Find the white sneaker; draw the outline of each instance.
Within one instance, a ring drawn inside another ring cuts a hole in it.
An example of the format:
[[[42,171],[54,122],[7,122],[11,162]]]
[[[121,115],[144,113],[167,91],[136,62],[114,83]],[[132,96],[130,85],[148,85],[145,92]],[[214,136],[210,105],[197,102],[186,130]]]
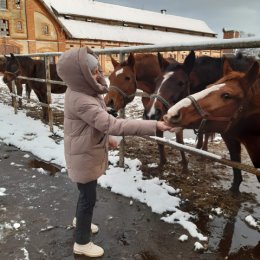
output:
[[[92,223],[91,224],[91,230],[92,234],[94,234],[98,232],[99,230],[98,226]],[[73,227],[76,227],[76,217],[74,217],[72,224]]]
[[[91,242],[88,242],[90,243],[84,245],[80,245],[74,242],[73,251],[75,254],[84,255],[90,257],[99,257],[103,255],[104,253],[104,252],[103,248],[98,246]]]

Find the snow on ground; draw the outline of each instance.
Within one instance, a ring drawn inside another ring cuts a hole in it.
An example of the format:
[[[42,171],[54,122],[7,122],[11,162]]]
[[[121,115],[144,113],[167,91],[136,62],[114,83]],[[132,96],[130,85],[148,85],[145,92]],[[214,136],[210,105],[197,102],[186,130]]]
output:
[[[111,163],[105,175],[101,176],[98,181],[99,185],[105,188],[109,188],[113,192],[142,202],[148,205],[153,212],[162,215],[161,219],[169,223],[177,223],[183,226],[192,236],[204,241],[208,239],[198,231],[196,225],[191,221],[196,217],[189,213],[180,210],[181,200],[176,194],[181,190],[174,188],[168,185],[166,181],[157,178],[149,179],[145,179],[140,169],[141,162],[137,159],[133,160],[125,157],[125,161],[127,166],[125,170],[116,166],[119,158],[116,151],[109,152],[109,159]],[[26,152],[30,152],[42,160],[53,163],[65,168],[64,152],[63,147],[63,140],[58,142],[53,140],[49,131],[48,126],[44,125],[41,121],[26,116],[25,111],[19,110],[17,115],[14,115],[13,108],[0,102],[0,140],[5,143],[13,145]],[[61,137],[63,136],[63,130],[55,126],[54,132]],[[7,192],[3,186],[0,190],[0,195],[6,195]],[[62,99],[60,94],[58,105],[61,107]],[[133,103],[134,107],[137,104]]]

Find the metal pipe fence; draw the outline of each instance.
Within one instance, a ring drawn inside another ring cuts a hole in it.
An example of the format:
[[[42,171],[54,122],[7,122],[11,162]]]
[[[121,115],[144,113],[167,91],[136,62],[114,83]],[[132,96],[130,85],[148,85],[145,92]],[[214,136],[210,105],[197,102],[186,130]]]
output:
[[[260,48],[260,38],[253,37],[251,38],[244,38],[224,40],[215,39],[202,42],[188,43],[187,42],[174,44],[145,45],[140,46],[124,47],[100,49],[95,49],[93,50],[96,54],[105,55],[119,54],[119,58],[120,62],[124,61],[125,54],[132,52],[136,53],[153,52],[183,51],[195,50],[210,50],[252,48]],[[49,67],[50,65],[50,57],[60,56],[62,52],[52,52],[48,53],[20,54],[16,56],[44,57],[45,63],[46,75],[45,79],[31,78],[22,76],[18,76],[18,78],[41,82],[45,82],[47,85],[48,104],[38,103],[47,107],[48,108],[50,132],[51,130],[53,133],[53,121],[51,101],[51,84],[56,84],[65,85],[65,83],[63,82],[51,80]],[[251,166],[233,162],[224,158],[220,159],[214,159],[214,154],[209,153],[206,155],[200,150],[195,148],[191,149],[187,146],[181,146],[165,140],[160,140],[157,138],[146,137],[146,139],[152,140],[162,144],[167,145],[194,154],[200,155],[211,159],[225,165],[246,171],[255,175],[260,176],[260,171]],[[119,166],[124,167],[124,138],[120,145],[120,155]],[[125,111],[123,109],[120,113],[121,118],[125,116]],[[16,98],[14,108],[17,114],[17,101]],[[143,96],[143,94],[138,91],[137,96]],[[11,94],[14,97],[22,98],[15,94]],[[13,88],[14,93],[16,92],[13,86]],[[12,84],[14,87],[14,82]],[[23,99],[27,98],[22,97]]]

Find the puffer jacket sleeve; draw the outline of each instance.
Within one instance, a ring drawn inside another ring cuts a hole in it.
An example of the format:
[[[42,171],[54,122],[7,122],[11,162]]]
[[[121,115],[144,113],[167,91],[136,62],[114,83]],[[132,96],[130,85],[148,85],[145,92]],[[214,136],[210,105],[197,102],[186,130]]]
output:
[[[149,135],[151,136],[156,134],[156,122],[158,121],[152,120],[147,120],[121,119],[117,119],[111,115],[107,113],[104,109],[96,104],[85,104],[80,106],[76,107],[77,116],[87,123],[87,124],[101,132],[117,136],[126,135],[124,136],[131,135],[136,135],[138,136]]]

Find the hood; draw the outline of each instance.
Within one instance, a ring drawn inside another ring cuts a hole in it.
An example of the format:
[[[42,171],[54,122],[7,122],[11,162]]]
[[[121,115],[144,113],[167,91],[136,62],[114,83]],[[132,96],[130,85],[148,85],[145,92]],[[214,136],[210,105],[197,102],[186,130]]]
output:
[[[95,56],[90,49],[86,47],[80,48],[74,48],[69,50],[65,52],[61,55],[57,64],[57,72],[59,76],[71,90],[84,93],[88,95],[95,96],[99,94],[104,94],[108,92],[107,85],[103,85],[99,83],[93,78],[90,70],[86,62],[86,54],[91,54]]]

